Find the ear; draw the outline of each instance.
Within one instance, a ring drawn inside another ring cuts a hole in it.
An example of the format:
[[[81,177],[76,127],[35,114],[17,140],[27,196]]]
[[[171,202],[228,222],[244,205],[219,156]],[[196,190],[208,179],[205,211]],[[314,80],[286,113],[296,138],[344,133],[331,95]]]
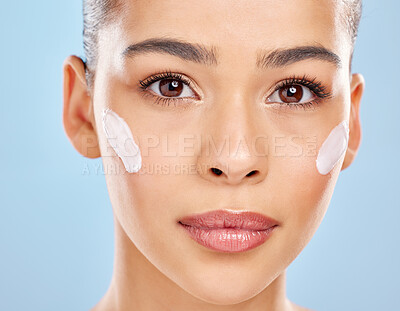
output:
[[[63,74],[64,78],[63,89],[63,119],[64,129],[70,141],[77,151],[82,155],[89,158],[96,158],[100,156],[100,152],[97,135],[95,128],[94,117],[92,103],[92,99],[87,87],[85,73],[85,65],[79,57],[72,55],[66,58],[63,65]]]
[[[342,166],[342,171],[346,168],[352,163],[355,158],[359,148],[361,142],[362,134],[360,118],[359,109],[361,101],[365,86],[365,82],[364,77],[360,74],[352,74],[350,85],[351,99],[350,115],[349,124],[349,139],[348,148]]]

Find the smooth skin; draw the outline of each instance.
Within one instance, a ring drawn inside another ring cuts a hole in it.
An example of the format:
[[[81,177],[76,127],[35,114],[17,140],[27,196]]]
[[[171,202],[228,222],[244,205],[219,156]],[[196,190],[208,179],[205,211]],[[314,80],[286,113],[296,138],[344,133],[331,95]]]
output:
[[[92,310],[257,311],[275,311],[308,310],[290,301],[286,296],[286,269],[312,238],[326,213],[339,173],[353,162],[361,141],[359,107],[365,84],[362,74],[349,74],[351,48],[349,36],[342,20],[343,11],[339,1],[306,0],[302,1],[261,0],[247,1],[238,0],[134,1],[126,0],[124,9],[120,16],[100,33],[99,52],[94,90],[88,90],[82,59],[70,55],[64,62],[64,106],[63,119],[65,130],[73,146],[85,157],[94,158],[102,156],[115,222],[115,253],[113,277],[107,293]],[[243,253],[224,253],[211,250],[193,241],[177,222],[181,217],[218,209],[258,211],[281,222],[266,243]],[[128,45],[150,38],[166,36],[215,47],[219,65],[211,66],[192,62],[164,53],[152,53],[124,59],[121,54]],[[126,121],[142,151],[142,171],[132,174],[126,173],[122,163],[107,142],[102,126],[102,111],[109,107]],[[294,75],[314,77],[333,94],[308,108],[288,106],[268,101],[279,82]],[[320,59],[307,59],[277,68],[257,69],[255,65],[259,50],[285,49],[304,45],[323,46],[339,56],[343,65],[338,68],[333,63]],[[328,176],[319,174],[315,165],[318,150],[332,129],[343,120],[348,120],[350,129],[348,150]],[[168,70],[180,74],[192,83],[185,87],[186,100],[176,99],[169,107],[156,104],[157,88],[153,84],[144,97],[138,81]],[[185,137],[211,137],[216,146],[223,146],[228,137],[232,149],[224,148],[222,152],[207,152],[203,141],[186,139],[187,148],[181,148]],[[253,142],[255,137],[269,138],[256,140],[255,148],[244,148],[241,142]],[[221,169],[221,176],[212,172],[211,166]],[[167,148],[162,143],[162,137],[167,137]],[[165,171],[155,170],[157,165],[164,167]]]

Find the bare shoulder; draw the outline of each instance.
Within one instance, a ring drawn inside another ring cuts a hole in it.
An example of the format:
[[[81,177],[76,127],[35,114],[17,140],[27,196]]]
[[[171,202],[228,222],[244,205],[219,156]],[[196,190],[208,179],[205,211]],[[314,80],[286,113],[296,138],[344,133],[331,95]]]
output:
[[[292,310],[295,311],[317,311],[309,308],[303,307],[292,302],[291,301],[292,306]]]
[[[317,311],[309,308],[308,308],[300,306],[298,306],[297,309],[293,309],[296,311]]]

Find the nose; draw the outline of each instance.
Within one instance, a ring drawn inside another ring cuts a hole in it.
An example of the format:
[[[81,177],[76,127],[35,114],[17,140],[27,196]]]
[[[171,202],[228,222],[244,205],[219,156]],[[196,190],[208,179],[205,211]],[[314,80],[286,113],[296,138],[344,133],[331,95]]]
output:
[[[219,161],[213,161],[214,165],[209,165],[209,167],[206,171],[204,177],[211,181],[218,183],[223,183],[228,184],[235,185],[243,183],[249,183],[253,184],[261,182],[265,177],[266,168],[260,165],[263,161],[251,156],[240,158],[229,155],[223,159],[220,155],[218,158]]]
[[[204,128],[207,129],[205,138],[203,134],[200,154],[197,160],[197,165],[200,176],[210,182],[217,184],[223,184],[236,185],[246,183],[251,184],[255,184],[264,180],[267,174],[268,169],[268,165],[266,137],[263,124],[262,116],[253,104],[253,106],[244,100],[237,99],[236,101],[231,100],[229,105],[221,104],[213,110],[214,113],[203,120],[205,125]]]

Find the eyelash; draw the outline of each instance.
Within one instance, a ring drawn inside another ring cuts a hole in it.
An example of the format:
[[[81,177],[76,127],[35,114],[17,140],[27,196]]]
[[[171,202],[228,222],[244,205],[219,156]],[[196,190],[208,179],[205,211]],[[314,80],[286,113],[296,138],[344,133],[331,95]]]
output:
[[[157,99],[155,103],[164,106],[168,106],[172,104],[177,107],[176,101],[183,101],[187,98],[162,97],[158,95],[154,95],[146,90],[152,84],[158,81],[165,79],[172,79],[177,80],[181,82],[190,87],[191,83],[190,80],[186,79],[183,75],[178,73],[174,73],[170,71],[165,72],[160,74],[156,74],[145,80],[139,80],[140,86],[141,91],[143,96],[150,96]]]
[[[321,81],[317,81],[316,77],[312,78],[306,75],[301,76],[293,76],[278,83],[273,92],[274,93],[282,88],[286,88],[290,86],[299,85],[304,86],[310,89],[310,90],[317,98],[309,102],[292,104],[290,103],[278,103],[281,105],[287,106],[287,107],[296,109],[301,108],[305,109],[310,108],[316,105],[320,104],[321,100],[325,99],[326,100],[332,97],[332,93],[328,91],[326,87],[322,83]]]
[[[278,83],[273,92],[274,93],[282,88],[287,88],[288,86],[299,85],[307,87],[317,98],[309,102],[292,104],[290,103],[278,103],[281,105],[294,109],[302,108],[305,109],[310,108],[321,103],[319,102],[324,99],[328,99],[332,97],[332,93],[328,91],[326,87],[319,81],[315,77],[311,78],[306,75],[302,76],[293,76]],[[155,103],[164,106],[169,106],[172,104],[177,107],[177,101],[184,101],[188,98],[162,97],[158,95],[154,95],[146,90],[151,84],[164,79],[173,79],[181,82],[190,87],[191,83],[190,80],[186,79],[182,74],[167,71],[163,73],[154,75],[145,80],[139,80],[140,88],[143,96],[150,96],[157,99]]]

